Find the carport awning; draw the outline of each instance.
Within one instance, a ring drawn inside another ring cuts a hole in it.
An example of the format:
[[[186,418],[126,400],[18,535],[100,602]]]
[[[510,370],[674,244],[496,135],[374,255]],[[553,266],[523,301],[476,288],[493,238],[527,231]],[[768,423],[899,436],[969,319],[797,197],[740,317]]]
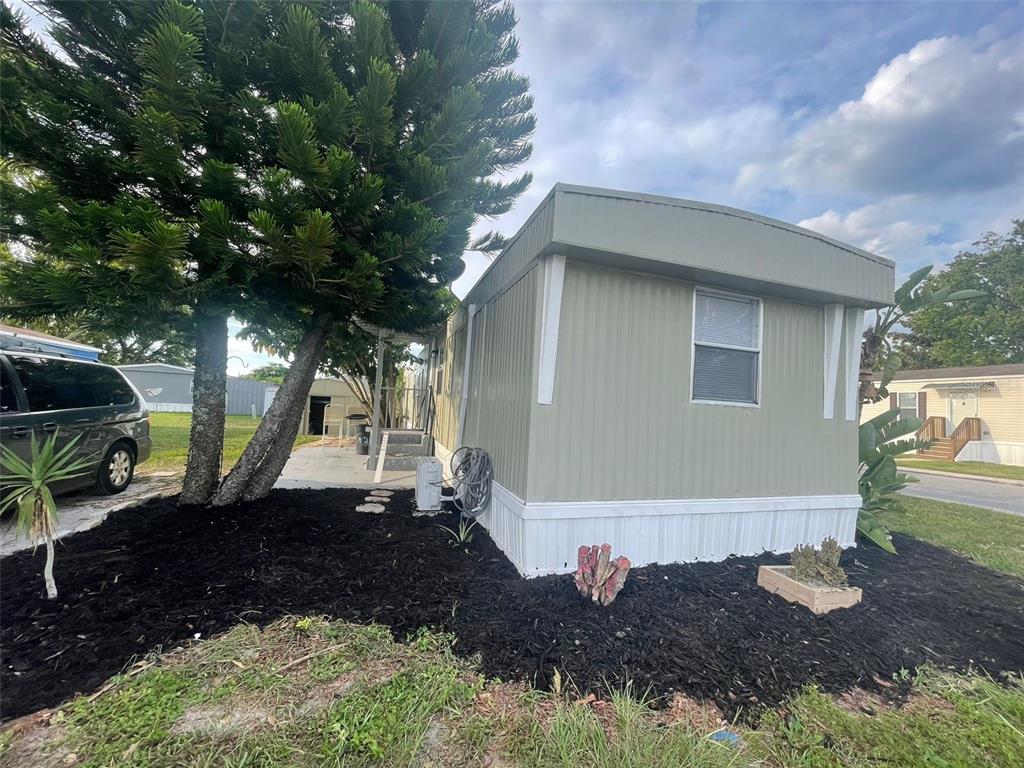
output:
[[[933,383],[925,385],[924,389],[928,389],[958,391],[972,392],[985,391],[992,391],[995,387],[995,381],[952,381],[946,382]]]

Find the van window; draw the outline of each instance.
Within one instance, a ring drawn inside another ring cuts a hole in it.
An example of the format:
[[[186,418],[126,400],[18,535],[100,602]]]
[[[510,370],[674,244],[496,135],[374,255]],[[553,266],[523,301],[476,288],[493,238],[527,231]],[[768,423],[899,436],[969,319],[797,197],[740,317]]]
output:
[[[19,411],[19,407],[13,381],[9,375],[5,365],[0,360],[0,412],[6,413]]]
[[[92,407],[97,403],[93,388],[83,375],[83,365],[64,360],[24,357],[18,356],[10,360],[20,380],[28,401],[29,410],[33,412]]]
[[[97,403],[102,406],[109,405],[126,405],[134,402],[135,394],[128,382],[116,370],[102,366],[82,365],[80,367],[85,378],[92,386]]]

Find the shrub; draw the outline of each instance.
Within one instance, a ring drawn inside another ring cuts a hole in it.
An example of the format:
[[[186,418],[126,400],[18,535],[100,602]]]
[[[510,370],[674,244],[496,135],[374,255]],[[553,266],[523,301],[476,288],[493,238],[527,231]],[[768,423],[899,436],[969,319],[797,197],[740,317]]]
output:
[[[826,537],[817,551],[812,545],[802,545],[795,548],[791,555],[791,563],[793,567],[793,578],[804,583],[822,582],[831,587],[843,587],[847,585],[847,577],[839,562],[843,550],[833,537]]]

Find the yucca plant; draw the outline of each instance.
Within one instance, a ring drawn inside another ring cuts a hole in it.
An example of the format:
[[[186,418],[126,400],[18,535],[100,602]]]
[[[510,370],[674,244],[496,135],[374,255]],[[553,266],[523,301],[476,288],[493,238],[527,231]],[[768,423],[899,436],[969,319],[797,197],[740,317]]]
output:
[[[31,439],[31,463],[27,462],[3,445],[0,464],[6,472],[3,479],[5,495],[0,506],[0,514],[13,506],[17,507],[16,530],[26,534],[33,542],[35,548],[41,540],[45,542],[47,556],[44,571],[47,597],[53,601],[58,595],[53,575],[54,543],[56,537],[58,511],[50,486],[55,483],[81,476],[90,462],[90,458],[76,459],[75,450],[80,434],[60,450],[56,451],[57,430],[40,447],[33,432]]]

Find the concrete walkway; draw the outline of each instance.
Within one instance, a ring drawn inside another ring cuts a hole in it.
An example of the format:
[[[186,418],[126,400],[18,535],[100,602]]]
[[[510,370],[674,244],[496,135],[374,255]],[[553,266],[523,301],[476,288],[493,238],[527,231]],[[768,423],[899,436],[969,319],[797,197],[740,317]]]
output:
[[[1013,514],[1024,516],[1024,488],[1014,483],[1002,483],[973,479],[952,474],[922,473],[901,466],[901,471],[918,478],[919,482],[909,486],[901,493],[917,497],[983,507]]]
[[[129,487],[121,493],[113,496],[99,496],[88,490],[58,497],[58,538],[95,527],[104,521],[108,514],[116,510],[143,502],[158,496],[172,495],[180,491],[181,476],[170,473],[156,473],[135,477]],[[6,515],[0,526],[0,557],[33,547],[32,542],[16,532],[14,515]]]
[[[357,455],[353,447],[328,446],[323,448],[317,443],[312,443],[295,450],[292,454],[275,486],[279,488],[327,488],[336,487],[359,488],[415,488],[415,470],[387,471],[382,472],[382,483],[374,484],[374,473],[366,468],[366,456]]]

